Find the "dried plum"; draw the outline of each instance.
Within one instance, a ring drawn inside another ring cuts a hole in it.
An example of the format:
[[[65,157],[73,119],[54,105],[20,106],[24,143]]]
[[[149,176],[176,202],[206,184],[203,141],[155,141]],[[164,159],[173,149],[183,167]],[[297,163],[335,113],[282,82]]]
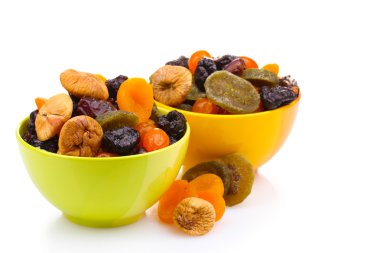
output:
[[[36,110],[30,113],[29,121],[27,127],[28,132],[32,134],[36,134],[35,126],[35,122],[37,114],[38,114],[38,110]]]
[[[25,141],[31,145],[38,148],[54,153],[56,153],[58,150],[58,137],[57,135],[50,139],[46,141],[40,141],[35,133],[34,134],[30,132],[26,132],[23,137],[24,141]]]
[[[86,115],[95,118],[100,115],[104,113],[109,111],[113,111],[117,110],[110,102],[93,98],[87,97],[85,97],[80,99],[76,113],[78,114],[76,115]]]
[[[271,86],[277,86],[279,82],[277,75],[272,72],[268,70],[262,69],[252,68],[250,68],[243,71],[242,78],[243,78],[251,82],[253,85],[258,86],[264,86],[262,85]]]
[[[169,137],[172,137],[177,140],[181,139],[184,135],[186,131],[186,120],[183,114],[175,110],[174,110],[165,115],[159,117],[158,122],[158,126],[167,133]]]
[[[205,91],[205,89],[204,84],[208,76],[209,76],[216,71],[217,71],[217,67],[215,63],[212,59],[206,58],[202,58],[198,63],[198,64],[195,71],[195,83],[199,89],[201,91]]]
[[[269,110],[275,109],[284,105],[288,104],[294,100],[295,100],[297,96],[291,88],[292,87],[284,86],[273,86],[275,87],[262,86],[260,91],[262,103],[263,103],[264,109]]]
[[[102,148],[107,151],[112,153],[116,153],[122,155],[128,155],[133,154],[139,151],[138,145],[140,141],[140,136],[139,132],[132,128],[128,127],[125,127],[117,129],[109,130],[104,132],[103,139]]]
[[[165,65],[180,66],[187,68],[189,68],[188,64],[189,58],[188,58],[184,56],[180,56],[178,59],[167,62]]]
[[[236,58],[236,59],[232,61],[228,64],[224,66],[223,70],[225,70],[233,74],[238,75],[240,76],[246,68],[246,65],[243,59],[239,58]]]
[[[218,70],[223,70],[226,65],[227,65],[234,60],[238,58],[237,56],[229,55],[225,55],[220,57],[219,57],[214,60],[214,61],[216,65]]]
[[[117,93],[119,88],[122,83],[128,79],[128,77],[123,75],[120,75],[113,79],[109,79],[106,81],[106,85],[109,93],[109,99],[112,101],[116,101]]]

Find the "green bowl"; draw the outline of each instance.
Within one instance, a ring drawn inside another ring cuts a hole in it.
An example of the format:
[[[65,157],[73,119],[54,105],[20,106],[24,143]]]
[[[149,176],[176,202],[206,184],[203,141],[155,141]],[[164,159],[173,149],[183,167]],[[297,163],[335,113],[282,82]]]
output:
[[[48,152],[32,146],[25,142],[21,136],[25,133],[28,121],[26,117],[19,125],[16,132],[19,150],[26,168],[35,185],[45,198],[63,213],[68,219],[77,224],[94,227],[113,227],[125,225],[136,221],[144,215],[145,210],[152,206],[169,187],[175,179],[184,160],[188,145],[190,133],[189,124],[183,138],[174,144],[163,149],[143,154],[129,156],[102,158],[90,158],[66,156]]]

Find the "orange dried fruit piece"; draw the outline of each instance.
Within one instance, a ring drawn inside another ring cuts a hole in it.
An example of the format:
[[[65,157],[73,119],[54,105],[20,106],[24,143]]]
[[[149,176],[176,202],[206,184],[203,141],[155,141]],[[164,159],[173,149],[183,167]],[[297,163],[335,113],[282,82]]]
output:
[[[197,67],[198,63],[202,58],[206,57],[211,58],[211,54],[204,50],[200,50],[195,52],[194,52],[189,59],[188,64],[190,70],[192,74],[194,74]]]
[[[215,192],[209,191],[202,191],[197,193],[197,197],[198,197],[207,201],[211,203],[213,206],[215,210],[216,215],[215,220],[216,221],[220,220],[224,214],[225,213],[226,205],[224,198],[219,194]]]
[[[205,191],[212,192],[219,194],[221,196],[223,196],[224,192],[224,186],[223,182],[221,178],[215,174],[210,173],[206,173],[197,177],[190,182],[190,184],[197,192],[201,192]]]
[[[183,199],[196,196],[196,192],[186,180],[175,180],[169,188],[159,200],[158,209],[158,215],[161,221],[165,223],[169,223],[169,224],[173,223],[173,217],[174,211],[177,206]]]
[[[38,110],[40,110],[43,105],[48,101],[48,99],[39,97],[35,98],[35,103],[36,105]]]
[[[170,142],[168,135],[162,129],[158,128],[153,128],[144,134],[143,141],[143,147],[147,152],[158,150],[166,147],[169,146]]]
[[[270,71],[276,75],[278,75],[279,71],[279,65],[277,64],[267,64],[265,65],[261,68],[269,71]]]
[[[117,102],[119,109],[134,113],[138,116],[139,120],[138,122],[144,122],[148,120],[151,114],[152,109],[153,105],[153,90],[151,84],[147,83],[145,79],[141,78],[129,78],[121,84],[117,94]]]

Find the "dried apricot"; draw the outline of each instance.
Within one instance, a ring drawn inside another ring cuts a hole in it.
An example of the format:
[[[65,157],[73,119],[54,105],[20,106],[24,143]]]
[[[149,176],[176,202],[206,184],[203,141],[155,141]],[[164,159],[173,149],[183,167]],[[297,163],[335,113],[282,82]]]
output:
[[[158,128],[153,129],[146,132],[143,138],[143,148],[148,152],[164,148],[168,146],[169,146],[170,142],[168,135],[162,129]]]
[[[48,99],[39,97],[35,98],[35,103],[36,105],[38,110],[40,110],[43,105],[48,101]]]
[[[199,50],[199,51],[194,52],[191,56],[188,62],[189,68],[192,74],[195,74],[195,71],[197,67],[198,63],[202,58],[207,57],[211,58],[211,56],[207,51],[203,50]]]
[[[221,195],[214,192],[208,191],[197,192],[197,197],[198,197],[207,201],[211,203],[213,206],[215,210],[216,215],[215,217],[215,221],[217,221],[221,219],[225,212],[226,206],[226,204],[224,199]]]
[[[270,71],[276,75],[278,75],[279,71],[279,65],[277,64],[267,64],[265,65],[261,68],[269,71]]]
[[[148,121],[139,123],[134,127],[139,133],[140,135],[140,144],[141,148],[143,144],[143,140],[145,133],[146,133],[151,130],[157,127],[154,121],[149,119]]]
[[[190,182],[190,184],[197,192],[201,192],[206,191],[213,192],[218,194],[223,197],[224,191],[224,186],[223,182],[221,178],[215,174],[209,173],[198,176]]]
[[[245,63],[247,69],[250,68],[258,68],[258,66],[256,62],[252,59],[248,57],[244,56],[240,56],[239,58],[243,59]]]
[[[158,215],[161,221],[168,223],[173,223],[173,217],[174,211],[177,206],[183,199],[196,196],[196,192],[195,191],[186,180],[175,180],[169,188],[160,199],[158,205]]]

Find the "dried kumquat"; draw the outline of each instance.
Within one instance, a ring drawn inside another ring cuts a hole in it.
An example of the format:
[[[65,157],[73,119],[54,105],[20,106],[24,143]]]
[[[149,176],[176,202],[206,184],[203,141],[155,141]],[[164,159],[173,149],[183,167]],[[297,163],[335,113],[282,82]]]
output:
[[[144,134],[143,141],[142,145],[145,150],[149,152],[152,151],[164,148],[165,147],[169,146],[170,142],[170,140],[166,132],[159,128],[155,128],[148,131]]]
[[[209,99],[205,98],[201,98],[196,100],[192,108],[193,113],[194,112],[210,114],[217,114],[219,113],[219,109],[217,105],[211,102]]]
[[[265,65],[261,68],[269,71],[270,71],[275,74],[278,75],[279,71],[279,65],[277,64],[267,64]]]
[[[246,69],[253,68],[258,68],[258,64],[252,59],[248,57],[244,56],[240,56],[239,58],[243,59],[245,63],[246,67]]]
[[[207,57],[211,58],[211,56],[207,51],[203,50],[199,50],[199,51],[194,52],[189,59],[188,64],[189,68],[193,75],[194,73],[195,75],[195,71],[197,67],[198,63],[202,58]]]

